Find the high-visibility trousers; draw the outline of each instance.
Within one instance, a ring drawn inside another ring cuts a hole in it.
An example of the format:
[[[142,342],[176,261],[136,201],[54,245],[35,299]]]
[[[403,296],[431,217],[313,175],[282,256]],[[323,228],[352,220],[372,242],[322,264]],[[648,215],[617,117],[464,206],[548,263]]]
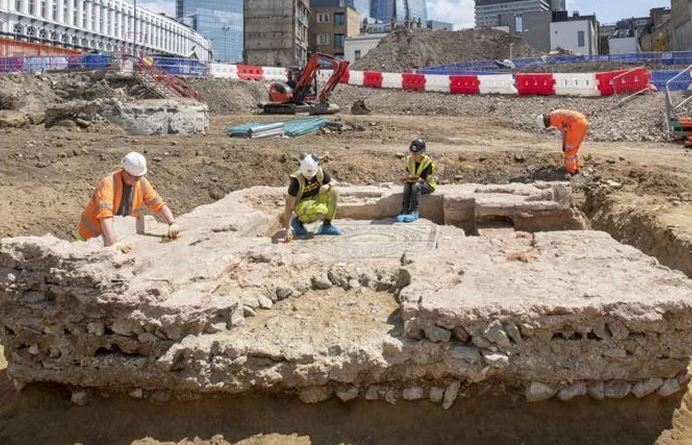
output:
[[[578,152],[585,137],[588,129],[588,122],[585,120],[575,120],[565,132],[564,141],[564,158],[565,168],[568,173],[573,174],[577,173],[582,166],[579,161],[578,156]]]
[[[319,194],[315,197],[305,198],[298,202],[294,208],[294,212],[300,221],[307,224],[320,220],[326,220],[330,221],[334,219],[337,207],[337,192],[331,188],[328,192]]]

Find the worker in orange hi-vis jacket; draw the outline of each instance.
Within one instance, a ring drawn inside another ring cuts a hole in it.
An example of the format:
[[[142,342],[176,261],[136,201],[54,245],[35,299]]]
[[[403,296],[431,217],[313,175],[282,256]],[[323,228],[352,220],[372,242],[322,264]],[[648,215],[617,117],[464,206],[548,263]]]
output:
[[[142,154],[135,152],[130,152],[122,160],[120,169],[102,179],[98,184],[92,197],[83,212],[77,228],[76,239],[85,240],[102,235],[106,246],[116,245],[118,241],[113,222],[113,216],[141,216],[141,209],[145,205],[169,224],[168,237],[173,239],[178,237],[180,230],[175,222],[173,214],[166,204],[145,177],[147,170],[146,160]],[[125,250],[130,250],[125,246],[120,246]]]
[[[578,156],[578,152],[585,137],[589,126],[587,119],[583,114],[575,111],[563,109],[559,109],[553,111],[548,114],[542,114],[537,117],[537,125],[542,129],[547,129],[554,128],[562,132],[563,136],[563,148],[565,167],[567,172],[571,174],[577,174],[583,165],[579,161]]]

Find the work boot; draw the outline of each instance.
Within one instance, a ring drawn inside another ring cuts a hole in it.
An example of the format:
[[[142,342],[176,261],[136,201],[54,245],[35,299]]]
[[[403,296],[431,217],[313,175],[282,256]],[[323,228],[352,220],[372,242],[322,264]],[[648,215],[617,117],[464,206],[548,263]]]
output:
[[[406,212],[402,210],[399,215],[398,214],[395,218],[395,222],[398,223],[402,223],[404,222],[404,218],[407,213]]]
[[[402,222],[406,223],[410,223],[414,222],[420,218],[419,211],[417,211],[417,210],[405,215],[403,215]]]
[[[302,223],[297,216],[293,216],[290,223],[292,229],[294,233],[294,236],[299,237],[305,237],[309,235],[309,232]]]
[[[341,229],[337,226],[332,224],[328,224],[322,223],[316,232],[316,235],[341,235],[342,233]]]

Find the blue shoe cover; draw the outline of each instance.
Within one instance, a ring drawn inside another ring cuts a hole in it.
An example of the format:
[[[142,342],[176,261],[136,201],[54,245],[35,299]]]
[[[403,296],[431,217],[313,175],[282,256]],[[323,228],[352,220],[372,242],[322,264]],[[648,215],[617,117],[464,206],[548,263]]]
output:
[[[291,220],[290,224],[295,236],[299,237],[303,237],[308,236],[309,232],[305,227],[301,221],[295,216],[291,219]]]
[[[406,217],[406,213],[402,213],[404,212],[401,213],[395,217],[395,222],[398,223],[402,223],[404,220],[405,215]]]
[[[341,229],[337,226],[332,224],[333,225],[326,226],[322,223],[316,232],[316,235],[341,235],[342,233]]]
[[[419,216],[419,211],[415,211],[410,213],[403,216],[403,221],[401,222],[407,223],[411,223],[419,219],[420,215]]]

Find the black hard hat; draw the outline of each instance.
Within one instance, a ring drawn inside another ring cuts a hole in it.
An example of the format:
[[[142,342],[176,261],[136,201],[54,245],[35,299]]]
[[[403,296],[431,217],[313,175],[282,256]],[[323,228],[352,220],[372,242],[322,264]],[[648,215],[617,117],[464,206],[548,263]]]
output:
[[[424,140],[420,138],[417,138],[412,140],[409,147],[409,151],[413,153],[424,152],[426,149],[426,144]]]

